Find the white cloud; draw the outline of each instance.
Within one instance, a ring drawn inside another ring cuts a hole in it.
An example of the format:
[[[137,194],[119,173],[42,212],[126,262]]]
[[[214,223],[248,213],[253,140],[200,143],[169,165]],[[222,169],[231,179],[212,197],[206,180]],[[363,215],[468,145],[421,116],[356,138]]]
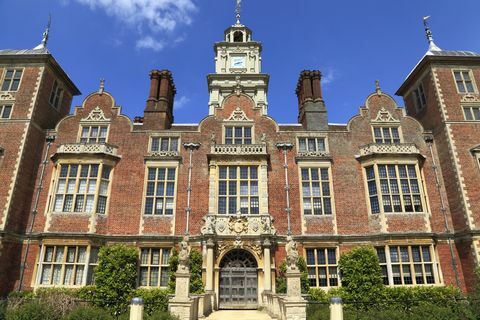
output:
[[[137,48],[147,48],[159,51],[159,44],[155,45],[150,41],[144,39],[156,37],[160,38],[159,33],[162,33],[161,39],[167,34],[174,37],[173,43],[175,40],[175,35],[171,35],[179,26],[192,24],[192,15],[197,9],[193,0],[73,0],[81,4],[89,6],[92,10],[99,9],[104,10],[106,14],[115,18],[123,23],[139,32],[142,37],[137,43]]]
[[[155,51],[160,51],[164,48],[165,44],[163,41],[154,39],[154,38],[150,36],[146,36],[136,41],[136,48],[139,49],[151,49]]]
[[[338,72],[335,71],[337,70],[326,68],[326,71],[322,72],[322,77],[321,81],[322,85],[327,86],[336,80],[339,76]]]
[[[181,109],[190,102],[190,100],[189,98],[185,96],[178,97],[180,98],[175,99],[174,105],[174,109],[178,110]]]

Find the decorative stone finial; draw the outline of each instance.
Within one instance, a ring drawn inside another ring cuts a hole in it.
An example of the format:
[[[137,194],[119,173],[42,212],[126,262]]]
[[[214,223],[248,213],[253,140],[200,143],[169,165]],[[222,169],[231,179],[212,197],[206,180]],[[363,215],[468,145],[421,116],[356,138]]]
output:
[[[434,43],[433,36],[433,35],[428,24],[428,20],[430,17],[431,16],[426,16],[424,17],[423,18],[423,22],[425,29],[426,36],[429,44],[429,51],[443,51]]]
[[[51,24],[51,15],[49,15],[49,20],[46,28],[43,34],[43,37],[41,42],[38,46],[33,49],[35,50],[42,49],[46,48],[49,37],[49,33]]]
[[[98,92],[100,95],[103,94],[105,87],[105,79],[101,78],[103,79],[100,79],[100,86]]]
[[[236,11],[236,16],[237,22],[236,20],[236,25],[241,25],[241,20],[240,22],[241,16],[241,0],[237,0]]]
[[[380,85],[380,81],[378,80],[375,81],[376,91],[377,95],[380,95],[382,93]]]

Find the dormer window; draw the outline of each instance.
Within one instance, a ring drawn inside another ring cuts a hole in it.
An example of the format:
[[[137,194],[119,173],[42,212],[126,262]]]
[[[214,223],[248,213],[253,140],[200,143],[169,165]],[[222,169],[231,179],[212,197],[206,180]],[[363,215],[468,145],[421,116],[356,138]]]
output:
[[[298,138],[299,145],[297,150],[301,153],[310,152],[324,152],[326,151],[325,142],[325,138]]]
[[[153,137],[151,138],[151,142],[150,151],[153,152],[177,152],[178,150],[178,138],[176,137]]]
[[[252,127],[248,126],[228,126],[226,127],[225,128],[225,144],[237,144],[235,145],[244,144],[252,144]]]
[[[397,127],[374,127],[373,130],[375,143],[384,144],[400,143],[400,137],[399,128]]]
[[[107,126],[82,126],[81,132],[80,143],[91,144],[102,144],[106,143],[108,128]]]

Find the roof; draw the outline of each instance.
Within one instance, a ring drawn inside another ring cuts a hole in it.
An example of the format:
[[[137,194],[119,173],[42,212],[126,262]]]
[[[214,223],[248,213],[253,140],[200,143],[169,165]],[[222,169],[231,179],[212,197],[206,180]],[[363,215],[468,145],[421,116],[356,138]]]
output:
[[[36,62],[40,61],[44,63],[49,63],[54,70],[60,74],[60,76],[65,82],[72,90],[74,95],[80,95],[81,93],[65,71],[63,69],[54,58],[48,48],[44,46],[37,46],[36,48],[30,49],[8,49],[0,50],[0,59],[6,59],[8,60],[15,59],[15,61],[22,60],[27,60],[27,62]]]
[[[413,80],[421,71],[427,63],[433,61],[450,62],[461,62],[476,61],[480,60],[480,53],[469,51],[443,50],[435,46],[433,48],[431,45],[429,49],[407,76],[403,83],[400,87],[395,94],[401,96],[404,94],[408,86]]]
[[[40,55],[51,54],[48,49],[45,46],[44,48],[36,49],[23,49],[17,50],[19,49],[8,49],[0,50],[0,55],[36,55],[36,54]]]

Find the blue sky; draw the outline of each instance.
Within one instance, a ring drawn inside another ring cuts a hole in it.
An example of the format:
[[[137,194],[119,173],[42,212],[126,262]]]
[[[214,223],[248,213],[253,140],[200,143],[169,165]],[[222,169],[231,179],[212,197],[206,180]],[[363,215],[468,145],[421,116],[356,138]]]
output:
[[[374,91],[374,80],[379,79],[383,90],[393,95],[405,77],[428,49],[422,23],[422,16],[431,15],[430,23],[436,43],[441,49],[480,51],[479,21],[480,0],[338,0],[334,1],[310,0],[243,0],[242,22],[254,31],[254,39],[263,43],[263,71],[270,74],[269,114],[281,123],[295,123],[297,119],[297,100],[294,92],[299,72],[304,69],[320,69],[324,75],[323,89],[330,123],[344,123],[357,112],[369,94]],[[4,31],[0,48],[32,48],[38,44],[50,13],[52,14],[52,28],[48,48],[83,93],[73,101],[78,106],[87,94],[98,89],[99,78],[106,78],[106,89],[114,95],[123,112],[131,117],[143,114],[149,83],[148,74],[151,69],[169,69],[173,72],[178,94],[175,112],[175,123],[196,123],[208,114],[208,96],[206,75],[214,70],[213,42],[222,40],[224,29],[235,22],[234,15],[235,0],[0,0],[0,17]]]

